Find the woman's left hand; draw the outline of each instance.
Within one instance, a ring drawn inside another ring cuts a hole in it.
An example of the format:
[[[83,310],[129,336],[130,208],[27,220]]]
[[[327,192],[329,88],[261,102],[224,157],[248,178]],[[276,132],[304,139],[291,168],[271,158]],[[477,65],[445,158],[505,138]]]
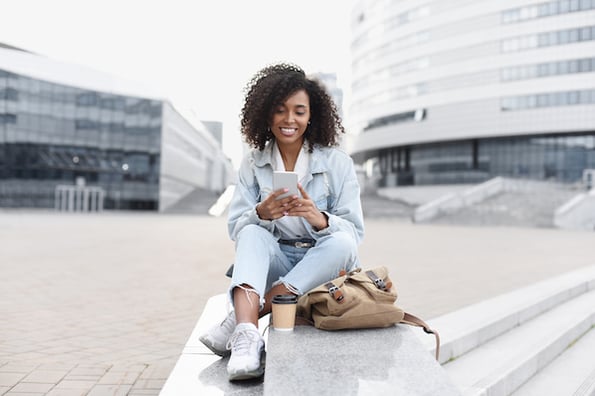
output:
[[[297,216],[305,218],[308,223],[313,226],[317,231],[328,227],[328,217],[318,209],[312,200],[300,184],[297,185],[302,197],[292,202],[293,206],[287,210],[287,215],[292,216]]]

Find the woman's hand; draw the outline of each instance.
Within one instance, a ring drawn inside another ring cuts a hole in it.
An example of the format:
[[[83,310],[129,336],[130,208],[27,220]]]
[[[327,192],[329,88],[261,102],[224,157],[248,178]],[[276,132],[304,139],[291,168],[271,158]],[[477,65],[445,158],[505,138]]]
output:
[[[268,195],[266,199],[256,206],[256,210],[258,215],[261,219],[274,220],[287,216],[295,216],[305,218],[308,223],[317,230],[320,230],[328,227],[328,218],[324,213],[320,212],[312,200],[300,184],[297,185],[302,197],[296,195],[280,199],[277,198],[288,191],[288,189],[279,189]]]
[[[268,195],[261,203],[256,206],[256,210],[258,215],[261,219],[272,220],[278,219],[289,214],[288,212],[291,207],[295,207],[299,197],[296,195],[279,199],[278,197],[288,192],[288,188],[277,190]]]
[[[298,188],[302,196],[303,197],[294,200],[288,203],[287,215],[292,216],[304,217],[308,223],[317,230],[320,230],[328,227],[328,217],[318,209],[313,201],[299,183]]]

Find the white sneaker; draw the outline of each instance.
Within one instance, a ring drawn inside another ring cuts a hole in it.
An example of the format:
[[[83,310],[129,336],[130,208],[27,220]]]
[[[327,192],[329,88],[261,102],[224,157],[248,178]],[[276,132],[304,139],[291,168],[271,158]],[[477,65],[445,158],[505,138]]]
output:
[[[241,323],[237,325],[227,345],[231,350],[231,356],[227,365],[227,370],[230,381],[257,378],[264,374],[265,360],[264,341],[255,325],[251,323]]]
[[[228,342],[236,327],[236,322],[235,311],[231,311],[227,316],[220,324],[213,327],[206,333],[200,336],[199,340],[213,352],[220,356],[228,356],[231,352],[227,347]]]

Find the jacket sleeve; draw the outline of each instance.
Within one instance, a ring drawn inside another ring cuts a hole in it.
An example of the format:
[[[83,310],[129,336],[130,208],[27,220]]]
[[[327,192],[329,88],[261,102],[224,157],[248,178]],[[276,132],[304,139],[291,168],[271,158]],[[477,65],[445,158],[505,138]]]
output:
[[[329,172],[329,182],[331,186],[331,198],[332,204],[325,213],[328,217],[328,227],[314,233],[320,237],[339,231],[344,231],[350,233],[358,244],[362,241],[364,234],[364,226],[360,195],[360,188],[352,159],[346,155],[341,162],[341,166],[335,167]]]
[[[260,196],[260,187],[254,174],[253,161],[251,156],[247,155],[243,160],[238,172],[238,178],[232,199],[230,203],[228,215],[228,232],[231,239],[235,242],[239,232],[247,225],[254,224],[261,226],[272,232],[274,225],[272,221],[260,219],[257,214],[256,207],[259,202]]]

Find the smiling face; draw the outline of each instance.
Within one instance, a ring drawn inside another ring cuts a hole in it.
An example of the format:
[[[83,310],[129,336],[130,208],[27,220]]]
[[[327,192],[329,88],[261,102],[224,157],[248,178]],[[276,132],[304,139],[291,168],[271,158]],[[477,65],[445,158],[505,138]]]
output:
[[[308,94],[303,89],[297,91],[289,96],[283,103],[275,108],[273,114],[271,122],[271,130],[279,147],[294,148],[301,148],[304,139],[303,136],[308,126],[308,122],[310,119],[310,103]]]

